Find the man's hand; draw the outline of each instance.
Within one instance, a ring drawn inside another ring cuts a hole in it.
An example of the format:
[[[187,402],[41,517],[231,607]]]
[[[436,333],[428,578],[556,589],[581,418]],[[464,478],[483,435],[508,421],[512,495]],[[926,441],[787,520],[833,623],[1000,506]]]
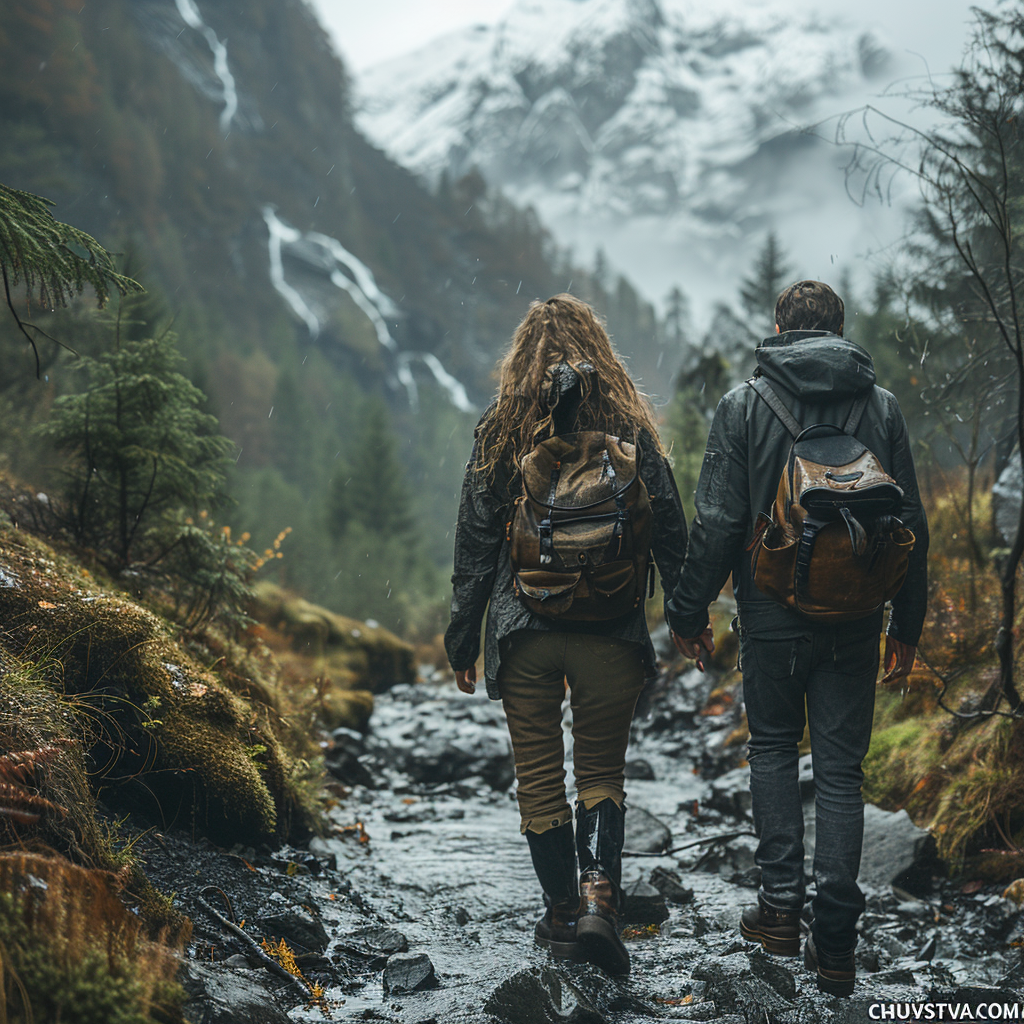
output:
[[[696,665],[699,671],[704,672],[705,668],[703,657],[705,654],[710,657],[714,652],[715,648],[712,626],[709,624],[699,637],[691,639],[682,639],[671,631],[671,638],[678,651],[686,658],[696,660]]]
[[[466,670],[455,672],[456,682],[460,691],[469,694],[474,694],[476,686],[476,668],[475,665]]]
[[[916,647],[901,642],[887,635],[885,639],[885,645],[884,662],[885,674],[880,681],[880,685],[890,687],[897,683],[905,686],[905,680],[913,669],[916,658]]]

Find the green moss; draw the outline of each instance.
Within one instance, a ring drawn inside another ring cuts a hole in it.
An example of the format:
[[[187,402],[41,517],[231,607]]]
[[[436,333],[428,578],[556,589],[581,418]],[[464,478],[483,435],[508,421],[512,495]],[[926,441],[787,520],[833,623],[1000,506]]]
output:
[[[44,545],[11,530],[0,530],[0,559],[13,585],[0,588],[0,617],[8,628],[8,644],[51,666],[53,681],[90,722],[90,749],[102,782],[113,787],[139,777],[159,804],[151,810],[165,821],[196,826],[220,842],[273,842],[287,837],[291,825],[308,819],[308,801],[291,785],[297,769],[282,740],[279,709],[261,702],[257,685],[244,697],[199,664],[176,640],[165,621],[121,594],[97,587],[74,563]],[[249,752],[255,745],[265,748],[257,766]]]
[[[873,733],[870,747],[863,763],[865,779],[862,792],[866,801],[890,809],[904,806],[908,797],[921,778],[934,764],[938,755],[937,731],[931,723],[915,719],[898,723]]]

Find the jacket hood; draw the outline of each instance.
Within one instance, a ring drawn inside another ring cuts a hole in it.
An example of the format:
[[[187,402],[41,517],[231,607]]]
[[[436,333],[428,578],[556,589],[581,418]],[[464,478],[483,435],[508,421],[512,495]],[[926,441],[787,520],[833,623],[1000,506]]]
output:
[[[872,358],[866,350],[847,339],[822,331],[790,331],[764,339],[754,351],[760,373],[802,400],[815,401],[840,398],[861,393],[871,388],[876,380]]]

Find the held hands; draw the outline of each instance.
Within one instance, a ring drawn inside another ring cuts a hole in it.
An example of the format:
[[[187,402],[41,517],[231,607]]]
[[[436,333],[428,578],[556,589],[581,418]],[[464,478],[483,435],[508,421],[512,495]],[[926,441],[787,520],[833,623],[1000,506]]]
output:
[[[469,669],[455,672],[456,682],[459,690],[467,694],[474,694],[476,686],[476,668],[474,664]]]
[[[893,688],[898,683],[901,687],[912,690],[916,688],[906,681],[914,666],[916,658],[916,647],[901,642],[887,635],[885,639],[884,667],[885,673],[879,682],[882,687]]]
[[[672,631],[671,635],[673,642],[677,649],[684,657],[696,660],[696,665],[699,671],[705,672],[704,655],[709,657],[714,653],[715,647],[712,628],[710,623],[699,637],[691,639],[682,639]]]

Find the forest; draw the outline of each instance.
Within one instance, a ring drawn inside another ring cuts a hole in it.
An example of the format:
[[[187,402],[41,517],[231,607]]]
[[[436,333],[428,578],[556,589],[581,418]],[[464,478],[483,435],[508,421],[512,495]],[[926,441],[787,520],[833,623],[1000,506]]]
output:
[[[744,728],[729,589],[712,609],[720,649],[700,681],[662,644],[663,667],[635,736],[651,784],[649,835],[626,834],[634,855],[666,857],[634,892],[633,939],[644,981],[624,995],[590,976],[526,964],[511,937],[488,922],[529,916],[526,858],[509,869],[525,891],[495,911],[481,890],[445,890],[415,834],[461,856],[465,818],[478,815],[482,863],[493,873],[508,861],[493,845],[513,777],[498,708],[460,704],[443,651],[458,495],[476,421],[495,393],[495,365],[531,300],[569,290],[593,305],[641,386],[649,390],[689,520],[711,418],[721,395],[751,375],[753,348],[772,331],[776,295],[806,273],[771,228],[754,233],[732,300],[699,324],[683,281],[654,304],[604,254],[582,259],[477,172],[426,184],[373,148],[354,127],[350,78],[303,0],[256,0],[230,34],[234,76],[243,87],[227,133],[210,98],[207,43],[181,33],[174,5],[151,0],[10,0],[0,28],[0,267],[3,271],[0,513],[0,1020],[110,1022],[346,1019],[480,1021],[702,1019],[859,1020],[805,997],[751,954],[736,970],[757,977],[747,989],[702,959],[748,957],[723,937],[731,890],[751,889],[752,856],[718,843],[750,826],[741,797],[719,783],[743,768]],[[842,156],[851,203],[884,202],[895,176],[910,176],[920,193],[901,251],[870,278],[831,281],[846,303],[846,336],[865,348],[906,415],[931,529],[929,610],[914,672],[901,689],[878,691],[863,797],[914,829],[915,855],[868,908],[892,943],[869,946],[866,991],[893,999],[981,990],[1020,1002],[1024,891],[1024,732],[1022,724],[1020,566],[1024,550],[1024,158],[1024,16],[1010,4],[977,11],[961,68],[901,95],[930,118],[909,119],[880,103],[817,127]],[[460,981],[460,958],[482,942],[494,953],[486,976]],[[684,830],[710,846],[672,864],[671,836]],[[686,783],[668,783],[680,763],[694,766]],[[211,24],[238,13],[211,2]],[[647,604],[657,637],[662,595]],[[677,1018],[696,1001],[709,1015]]]

